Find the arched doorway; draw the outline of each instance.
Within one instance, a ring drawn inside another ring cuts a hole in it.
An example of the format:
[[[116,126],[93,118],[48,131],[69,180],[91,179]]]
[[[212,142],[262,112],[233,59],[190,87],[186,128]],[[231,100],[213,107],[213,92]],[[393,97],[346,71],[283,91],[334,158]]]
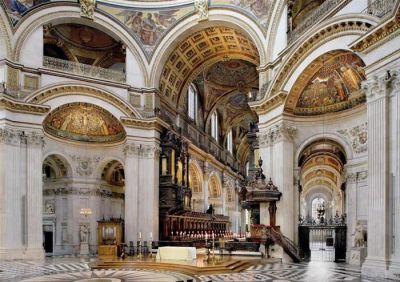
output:
[[[346,162],[346,155],[342,147],[332,140],[322,139],[309,144],[301,153],[299,161],[300,173],[300,201],[299,206],[300,210],[299,245],[305,253],[305,257],[311,260],[334,261],[345,259],[346,244],[345,213],[345,191],[343,174],[344,166]]]
[[[192,190],[192,202],[191,206],[193,211],[200,212],[205,212],[204,207],[204,202],[203,185],[202,181],[201,172],[196,163],[192,161],[189,165],[189,186]]]
[[[46,255],[58,254],[64,252],[68,253],[73,251],[71,250],[65,250],[68,239],[67,226],[62,220],[66,219],[67,207],[66,200],[62,195],[65,190],[72,182],[71,176],[72,172],[71,167],[66,158],[58,154],[53,154],[46,157],[42,166],[43,188],[43,245]],[[55,230],[59,231],[57,234]]]

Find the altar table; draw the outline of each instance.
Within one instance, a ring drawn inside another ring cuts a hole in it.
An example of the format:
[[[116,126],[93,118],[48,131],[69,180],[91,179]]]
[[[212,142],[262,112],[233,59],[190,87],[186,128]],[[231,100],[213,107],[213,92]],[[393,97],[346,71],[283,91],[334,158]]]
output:
[[[158,249],[156,258],[158,259],[165,260],[192,260],[196,259],[196,248],[194,247],[175,247],[169,246],[171,247],[159,247]]]

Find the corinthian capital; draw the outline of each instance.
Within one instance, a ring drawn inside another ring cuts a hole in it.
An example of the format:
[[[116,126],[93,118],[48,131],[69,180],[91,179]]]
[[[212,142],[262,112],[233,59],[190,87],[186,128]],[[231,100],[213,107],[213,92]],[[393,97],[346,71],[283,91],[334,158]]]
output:
[[[17,131],[9,128],[0,128],[0,144],[18,145],[20,142],[20,140],[19,135]]]
[[[147,159],[158,158],[160,154],[160,149],[158,145],[147,145],[132,142],[125,144],[125,145],[123,150],[126,156],[133,157],[143,158]]]
[[[285,140],[292,140],[295,135],[297,130],[296,127],[289,125],[284,122],[281,122],[281,123],[273,125],[270,129],[270,133],[272,142],[274,143],[279,142]]]
[[[42,147],[44,144],[44,136],[43,136],[42,132],[33,131],[31,132],[26,133],[26,141],[28,146],[30,146],[35,147],[33,146]]]

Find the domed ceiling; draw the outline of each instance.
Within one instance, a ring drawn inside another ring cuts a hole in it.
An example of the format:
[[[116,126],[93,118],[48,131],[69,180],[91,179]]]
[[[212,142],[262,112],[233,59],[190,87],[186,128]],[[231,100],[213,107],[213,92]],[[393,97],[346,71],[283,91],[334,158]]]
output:
[[[258,80],[258,73],[254,64],[242,60],[234,59],[236,60],[222,61],[217,63],[211,66],[207,72],[206,77],[207,80],[221,86],[236,87],[240,87],[246,85],[250,83]]]
[[[353,107],[365,101],[365,95],[361,88],[361,83],[365,78],[363,61],[356,55],[352,53],[336,52],[324,55],[318,58],[309,65],[298,78],[290,93],[285,109],[298,115],[314,115],[343,110]]]
[[[82,103],[70,103],[57,108],[47,116],[44,122],[44,128],[46,132],[54,136],[77,141],[94,142],[117,142],[123,140],[125,137],[125,132],[123,127],[115,117],[107,111],[102,108],[92,104]]]

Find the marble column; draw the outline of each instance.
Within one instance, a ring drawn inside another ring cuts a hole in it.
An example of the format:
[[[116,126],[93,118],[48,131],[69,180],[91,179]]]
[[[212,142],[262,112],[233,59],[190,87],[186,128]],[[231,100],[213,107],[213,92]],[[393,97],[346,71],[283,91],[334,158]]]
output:
[[[277,225],[281,227],[282,233],[290,239],[294,241],[294,229],[296,221],[295,217],[296,213],[294,207],[295,206],[294,199],[295,189],[293,184],[294,178],[294,162],[293,141],[293,137],[296,132],[296,128],[287,124],[283,120],[270,128],[273,145],[272,149],[273,159],[273,165],[272,169],[273,181],[274,183],[282,193],[282,197],[277,203],[277,211],[276,216]]]
[[[26,231],[27,233],[27,242],[25,257],[28,258],[44,258],[43,240],[42,227],[43,229],[42,218],[43,193],[42,166],[42,158],[43,136],[42,132],[37,132],[33,131],[26,134],[26,163],[27,167],[26,170],[27,188],[26,199],[27,205],[26,209],[27,215],[26,219],[27,225]]]
[[[389,189],[389,166],[388,129],[389,123],[388,118],[389,108],[388,104],[389,86],[390,81],[384,76],[371,78],[364,82],[363,86],[367,96],[368,141],[368,191],[369,195],[368,204],[368,255],[365,262],[362,267],[362,274],[371,277],[384,277],[388,265],[389,253],[389,220],[390,212],[388,203]]]
[[[138,193],[138,231],[142,233],[143,240],[148,241],[153,240],[158,242],[159,228],[159,156],[160,150],[158,142],[151,144],[142,145],[142,150],[140,156],[140,164],[138,174],[139,179],[140,177]],[[152,234],[152,238],[150,238],[150,234]]]
[[[21,190],[21,182],[22,178],[19,174],[21,171],[21,144],[20,133],[15,129],[8,127],[4,127],[0,129],[0,218],[0,259],[18,259],[23,258],[23,247],[25,240],[23,232],[24,215],[23,208],[24,195]]]
[[[391,154],[393,166],[392,173],[393,173],[392,182],[393,192],[392,199],[393,213],[394,217],[392,220],[394,240],[393,241],[393,252],[389,268],[390,272],[389,278],[395,278],[394,274],[400,274],[400,70],[390,72],[392,73],[391,86],[391,99],[392,109],[390,118],[392,126],[390,131],[391,137]]]
[[[139,161],[139,157],[140,145],[128,140],[124,147],[125,159],[125,168],[124,166],[125,174],[125,242],[136,241],[138,237],[138,216],[139,218],[138,209],[138,192],[140,183],[139,182],[139,177],[138,173],[140,164]]]

